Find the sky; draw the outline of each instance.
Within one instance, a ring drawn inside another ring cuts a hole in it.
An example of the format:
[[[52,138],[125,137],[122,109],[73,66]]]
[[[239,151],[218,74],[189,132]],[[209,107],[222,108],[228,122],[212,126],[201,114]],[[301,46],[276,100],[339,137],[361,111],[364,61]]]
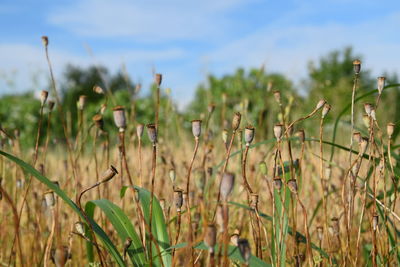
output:
[[[322,56],[333,50],[352,46],[356,54],[363,55],[363,68],[371,69],[373,75],[380,76],[383,72],[400,73],[400,57],[400,1],[342,0],[288,0],[284,1],[268,0],[205,0],[199,1],[177,0],[160,1],[148,0],[141,1],[129,0],[68,0],[2,0],[0,6],[0,95],[31,90],[40,91],[47,84],[48,72],[41,40],[41,35],[47,35],[50,41],[49,49],[57,80],[61,79],[64,66],[69,63],[84,67],[96,64],[105,65],[113,74],[124,66],[134,82],[141,82],[146,89],[152,81],[153,70],[163,74],[163,88],[171,88],[173,97],[181,107],[190,102],[198,84],[205,82],[207,75],[211,73],[220,76],[234,72],[239,67],[248,68],[258,68],[263,65],[267,72],[281,72],[297,83],[307,76],[307,65],[310,60],[316,61]]]

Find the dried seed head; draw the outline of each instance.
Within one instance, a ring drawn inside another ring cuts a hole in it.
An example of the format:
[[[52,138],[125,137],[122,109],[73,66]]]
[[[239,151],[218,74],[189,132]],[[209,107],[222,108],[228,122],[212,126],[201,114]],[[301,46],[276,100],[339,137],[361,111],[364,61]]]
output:
[[[371,116],[371,112],[373,108],[373,105],[370,103],[365,103],[364,106],[365,111],[368,116]]]
[[[277,90],[273,92],[274,96],[275,99],[278,104],[281,104],[281,94],[279,90]]]
[[[276,124],[274,127],[274,135],[277,140],[280,141],[283,133],[283,125],[281,124]]]
[[[98,94],[104,94],[104,92],[103,88],[99,87],[101,86],[95,85],[93,88],[93,92],[97,93]]]
[[[51,256],[54,263],[56,267],[65,266],[67,261],[71,258],[71,256],[69,252],[69,248],[66,246],[58,246],[57,248],[51,251]]]
[[[223,208],[221,204],[218,204],[217,206],[215,220],[218,227],[218,230],[221,234],[224,230],[224,223]]]
[[[303,129],[299,129],[301,130],[298,130],[296,134],[298,138],[299,138],[302,143],[306,142],[305,141],[305,131]]]
[[[142,135],[143,135],[144,125],[139,123],[136,127],[136,133],[138,138],[141,139]]]
[[[76,222],[75,225],[75,229],[77,233],[83,236],[85,236],[85,225],[81,222]]]
[[[281,190],[282,186],[282,182],[281,178],[277,177],[275,178],[274,178],[273,182],[274,186],[278,191]]]
[[[176,172],[174,168],[170,168],[172,169],[169,169],[169,177],[172,183],[175,184],[176,178]]]
[[[85,106],[87,97],[86,95],[81,95],[80,94],[79,99],[77,103],[77,106],[79,110],[83,110]]]
[[[107,106],[104,102],[101,106],[100,111],[101,115],[102,113],[103,115],[106,110]]]
[[[238,242],[238,248],[240,253],[242,257],[245,261],[246,264],[248,264],[251,256],[251,249],[249,243],[247,239],[239,239]]]
[[[372,223],[373,229],[375,232],[378,228],[379,219],[378,214],[374,214],[372,219]]]
[[[374,106],[371,110],[371,117],[375,122],[376,120],[376,112]]]
[[[232,122],[232,129],[235,131],[239,128],[241,120],[241,113],[237,112],[234,115]]]
[[[156,73],[158,74],[155,74],[154,80],[156,85],[159,86],[161,85],[162,81],[162,74]]]
[[[181,208],[183,204],[183,190],[178,188],[174,190],[174,200],[175,206],[178,212],[182,211],[181,210]]]
[[[211,103],[207,106],[209,107],[207,108],[209,113],[211,114],[215,109],[215,104]]]
[[[253,194],[252,192],[250,201],[251,205],[250,203],[251,208],[255,209],[259,209],[258,208],[259,197],[258,194],[254,193]]]
[[[224,144],[227,144],[228,140],[228,130],[227,129],[223,129],[222,133],[222,137]]]
[[[44,196],[47,208],[48,207],[53,207],[55,204],[55,199],[54,192],[52,191],[49,191],[45,192]]]
[[[101,182],[99,183],[105,183],[112,179],[117,173],[118,175],[118,172],[114,166],[110,165],[110,167],[103,173],[101,177]]]
[[[49,100],[48,103],[48,107],[50,112],[53,111],[55,104],[55,102],[51,100]]]
[[[354,132],[353,135],[353,141],[359,143],[361,142],[362,138],[361,133],[359,132]]]
[[[331,105],[327,104],[326,103],[323,107],[322,114],[322,118],[325,118],[327,114],[328,114],[331,109]]]
[[[222,177],[220,188],[221,199],[224,201],[226,201],[233,188],[235,180],[235,176],[234,174],[229,172],[225,172]]]
[[[235,246],[238,246],[238,241],[240,237],[238,233],[233,233],[230,238],[230,242]]]
[[[147,124],[147,133],[149,138],[153,145],[154,146],[157,142],[157,129],[155,125],[156,124]]]
[[[254,138],[255,128],[251,126],[246,126],[245,131],[245,138],[246,146],[249,146],[251,142],[252,142]]]
[[[45,104],[48,97],[48,93],[49,95],[48,91],[44,90],[42,90],[41,93],[40,98],[41,106],[43,107]]]
[[[355,73],[355,74],[359,74],[361,69],[361,61],[358,59],[357,59],[353,61],[353,69]]]
[[[95,115],[94,115],[92,119],[95,124],[100,130],[104,130],[104,123],[103,116],[101,114],[97,114]]]
[[[331,231],[333,235],[339,235],[340,232],[339,219],[335,217],[331,219]]]
[[[326,103],[326,100],[322,99],[317,103],[317,104],[315,109],[318,110],[323,107]]]
[[[267,175],[267,166],[265,162],[266,161],[261,161],[259,164],[259,168],[261,173],[265,176]]]
[[[319,241],[322,241],[323,237],[323,228],[322,226],[318,226],[317,229],[317,234]]]
[[[200,120],[192,120],[191,125],[192,123],[192,131],[193,135],[195,138],[199,138],[201,134],[201,125],[202,121]]]
[[[113,116],[115,125],[119,128],[120,131],[124,131],[126,129],[127,123],[126,125],[125,108],[122,106],[117,106],[113,108]]]
[[[388,123],[387,126],[387,134],[389,138],[390,140],[394,132],[395,126],[395,124],[393,123]]]
[[[363,137],[360,143],[360,152],[361,154],[365,154],[368,146],[368,142],[369,142],[367,138]]]
[[[386,77],[378,77],[377,80],[377,87],[379,94],[381,94],[385,86],[385,83]]]
[[[204,242],[205,244],[210,250],[212,252],[214,251],[214,247],[216,244],[216,240],[217,230],[214,224],[208,224],[205,230]]]
[[[287,183],[289,189],[292,193],[297,194],[298,189],[297,182],[295,179],[290,179]]]
[[[46,47],[48,46],[49,42],[48,37],[47,36],[43,36],[41,37],[43,45]]]

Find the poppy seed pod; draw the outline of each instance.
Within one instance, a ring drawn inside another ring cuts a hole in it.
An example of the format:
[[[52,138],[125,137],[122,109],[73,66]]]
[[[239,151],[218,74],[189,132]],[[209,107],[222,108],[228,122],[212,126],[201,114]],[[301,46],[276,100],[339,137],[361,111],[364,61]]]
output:
[[[233,188],[235,180],[235,176],[234,174],[229,172],[225,172],[222,177],[220,188],[221,199],[224,201],[226,201]]]
[[[277,90],[273,92],[274,96],[275,99],[278,104],[281,104],[281,94],[279,90]]]
[[[138,124],[136,127],[136,133],[138,138],[141,139],[142,135],[143,135],[144,125],[142,124]]]
[[[246,264],[248,264],[251,256],[251,249],[249,243],[247,239],[239,239],[238,242],[238,248],[240,253],[242,257],[245,261]]]
[[[56,267],[65,266],[67,261],[71,258],[71,256],[69,252],[69,248],[66,246],[58,246],[56,249],[52,250],[51,256],[54,263]]]
[[[48,107],[50,112],[53,111],[55,104],[55,102],[51,100],[49,100],[48,103]]]
[[[232,245],[236,246],[238,245],[239,235],[238,233],[233,233],[230,238],[230,243],[231,241]]]
[[[95,114],[97,115],[94,115],[92,119],[96,126],[101,130],[105,129],[104,128],[104,123],[103,116],[99,114]]]
[[[122,106],[117,106],[113,108],[113,116],[115,125],[118,127],[120,131],[124,131],[127,125],[126,126],[125,108]]]
[[[323,236],[323,228],[322,226],[318,226],[317,229],[317,236],[320,242],[321,240],[322,242]]]
[[[118,172],[114,166],[110,165],[110,167],[103,173],[101,177],[101,182],[99,183],[105,183],[112,179],[117,173],[118,175]]]
[[[277,140],[280,141],[283,133],[283,125],[281,124],[276,124],[274,127],[274,135]]]
[[[154,80],[156,85],[159,86],[161,85],[162,81],[162,74],[156,73],[158,74],[155,74]]]
[[[210,224],[206,226],[204,240],[205,245],[209,248],[210,252],[214,252],[214,247],[216,244],[216,238],[217,232],[216,228],[214,224]]]
[[[303,143],[305,142],[305,131],[303,129],[299,129],[301,130],[298,130],[296,134],[300,141]]]
[[[383,90],[384,86],[385,88],[385,83],[386,77],[378,77],[377,80],[377,87],[379,94],[381,94]]]
[[[370,103],[365,103],[364,106],[365,111],[367,115],[371,116],[371,112],[373,108],[373,105]]]
[[[43,36],[41,37],[43,45],[46,47],[48,46],[49,42],[48,37],[47,36]]]
[[[395,126],[395,124],[393,123],[388,123],[387,126],[387,134],[389,138],[390,140],[394,132]]]
[[[171,168],[169,171],[169,177],[172,183],[175,184],[176,178],[176,172],[174,168]]]
[[[241,120],[241,113],[237,112],[234,115],[232,122],[232,129],[235,131],[239,128]]]
[[[255,128],[251,126],[247,126],[245,129],[245,138],[246,146],[249,146],[251,142],[252,142],[254,138]]]
[[[48,207],[53,207],[55,205],[55,201],[54,192],[52,191],[49,191],[45,192],[44,196],[47,208]]]
[[[259,168],[261,173],[265,176],[267,175],[267,166],[265,162],[266,161],[261,161],[259,164]]]
[[[46,102],[46,101],[48,97],[48,93],[49,95],[48,91],[44,90],[42,90],[41,93],[40,98],[41,106],[43,107]]]
[[[289,189],[292,193],[297,194],[298,189],[297,182],[295,179],[290,179],[287,183]]]
[[[278,191],[281,190],[282,186],[282,182],[281,178],[277,177],[278,178],[274,178],[273,182],[274,186]]]
[[[192,120],[191,125],[192,123],[192,131],[193,135],[196,139],[200,137],[201,133],[201,125],[202,121],[200,120]]]
[[[98,94],[104,94],[104,91],[100,86],[96,85],[93,87],[93,92],[97,93]]]
[[[183,204],[183,190],[179,189],[175,189],[174,192],[174,203],[177,211],[180,212],[181,210],[181,208]]]
[[[374,214],[372,220],[372,224],[374,232],[375,231],[378,229],[378,225],[379,219],[378,214]]]
[[[361,133],[359,132],[354,132],[353,135],[353,141],[358,142],[356,143],[360,143],[362,139]]]
[[[77,233],[83,236],[85,236],[85,227],[83,223],[81,222],[76,222],[75,225],[75,229]]]
[[[331,219],[331,231],[333,235],[339,235],[340,231],[339,223],[339,219],[335,217]]]
[[[375,122],[376,120],[376,112],[374,106],[371,110],[371,117]]]
[[[87,96],[85,95],[80,95],[77,103],[77,106],[79,110],[83,110],[86,104],[86,102]]]
[[[353,61],[353,69],[355,73],[355,74],[359,74],[361,69],[361,61],[358,59],[357,59]]]
[[[154,146],[157,142],[157,129],[155,125],[156,124],[147,124],[147,133],[150,140],[153,144]]]
[[[318,110],[323,107],[326,103],[326,100],[322,99],[317,103],[317,104],[315,109]]]
[[[327,104],[326,103],[323,107],[322,112],[322,118],[325,118],[327,114],[328,114],[331,109],[331,105]]]

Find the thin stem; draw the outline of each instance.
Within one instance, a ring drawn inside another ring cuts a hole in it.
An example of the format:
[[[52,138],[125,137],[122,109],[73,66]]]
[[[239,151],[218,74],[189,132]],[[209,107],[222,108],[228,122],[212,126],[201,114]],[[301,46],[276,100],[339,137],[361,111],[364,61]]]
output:
[[[157,152],[156,143],[154,143],[153,146],[152,166],[151,188],[150,208],[149,219],[149,226],[150,232],[149,230],[150,239],[153,240],[152,227],[153,202],[154,194],[154,187],[156,168],[156,158]],[[152,251],[152,247],[151,242],[149,248],[150,266],[152,266],[153,260]]]

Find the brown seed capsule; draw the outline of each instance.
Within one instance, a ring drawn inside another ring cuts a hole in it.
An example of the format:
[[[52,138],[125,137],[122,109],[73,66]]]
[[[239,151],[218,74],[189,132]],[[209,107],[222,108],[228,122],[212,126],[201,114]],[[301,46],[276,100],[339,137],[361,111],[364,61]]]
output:
[[[155,74],[154,80],[156,85],[159,86],[161,85],[162,81],[162,74],[156,73],[158,74]]]
[[[277,90],[273,92],[274,96],[275,99],[278,104],[281,104],[281,94],[279,90]]]
[[[254,193],[252,193],[251,196],[251,201],[250,199],[251,203],[250,201],[251,205],[251,208],[255,209],[256,211],[258,208],[259,197],[258,194]]]
[[[359,132],[354,132],[353,135],[353,141],[359,143],[361,142],[362,138],[361,133]]]
[[[178,188],[174,190],[174,203],[177,211],[180,212],[181,210],[181,208],[183,204],[183,190]]]
[[[322,241],[323,237],[323,228],[322,226],[318,226],[317,229],[317,234],[319,241]]]
[[[168,173],[169,175],[169,177],[172,183],[175,184],[176,178],[176,172],[174,168],[170,168]]]
[[[387,134],[389,138],[390,140],[394,132],[395,126],[395,124],[393,123],[388,123],[387,126]]]
[[[69,248],[66,246],[58,246],[56,249],[52,250],[51,256],[54,263],[56,267],[61,267],[65,266],[69,258],[70,260],[71,256],[69,252]]]
[[[194,120],[190,123],[192,123],[192,133],[195,138],[199,138],[201,134],[201,125],[202,121],[200,120]]]
[[[48,103],[48,107],[50,112],[53,111],[55,104],[55,102],[51,100],[49,100]]]
[[[240,253],[242,257],[245,261],[246,264],[249,264],[249,262],[251,255],[251,249],[249,243],[247,239],[239,239],[238,242],[238,248]]]
[[[331,219],[331,230],[333,235],[339,235],[340,232],[339,219],[335,217]]]
[[[385,86],[385,83],[386,77],[378,77],[377,80],[377,87],[379,94],[381,94]]]
[[[85,225],[81,222],[76,222],[75,225],[75,229],[77,233],[83,236],[85,236]]]
[[[292,193],[296,194],[298,190],[297,181],[294,179],[290,179],[287,183],[289,189]]]
[[[326,103],[326,100],[322,99],[317,103],[317,104],[315,109],[318,110],[323,107]]]
[[[47,36],[43,36],[41,37],[43,45],[46,47],[48,46],[49,42],[48,37]]]
[[[281,124],[276,124],[274,127],[274,135],[277,140],[280,141],[283,133],[283,125]]]
[[[299,129],[301,130],[298,130],[296,134],[300,141],[303,143],[305,142],[305,131],[303,129]]]
[[[235,131],[239,128],[241,120],[241,113],[237,112],[234,115],[232,122],[232,129]]]
[[[359,74],[361,69],[361,61],[358,59],[357,59],[353,61],[353,69],[355,73],[355,74]]]
[[[223,201],[226,201],[233,188],[235,180],[235,176],[234,174],[229,172],[225,172],[222,177],[220,188],[220,192],[221,198]]]
[[[104,92],[103,88],[99,87],[101,86],[95,85],[93,88],[93,92],[97,93],[98,94],[104,94]]]
[[[210,249],[210,253],[214,251],[214,247],[216,244],[216,238],[217,232],[216,228],[214,224],[208,224],[205,230],[204,242],[206,246]]]
[[[101,182],[99,183],[105,183],[112,179],[117,173],[118,175],[118,172],[114,166],[110,165],[110,167],[103,173],[101,177]]]
[[[80,95],[77,103],[77,106],[79,110],[83,110],[86,104],[86,102],[87,96],[85,95]]]
[[[371,116],[371,112],[373,108],[373,105],[370,103],[365,103],[364,106],[365,111],[367,115]]]
[[[278,178],[274,178],[273,182],[274,186],[278,191],[281,190],[282,186],[282,182],[281,178],[277,177]]]
[[[144,125],[139,123],[136,127],[136,133],[138,138],[140,139],[142,137],[144,128]]]
[[[127,123],[126,125],[125,108],[122,106],[117,106],[113,108],[113,116],[115,125],[119,128],[120,131],[124,131],[126,129]]]
[[[55,204],[55,199],[54,192],[50,190],[50,191],[45,192],[44,196],[46,205],[48,207],[53,207]]]
[[[327,104],[326,103],[323,107],[322,114],[322,118],[325,118],[327,114],[328,114],[331,109],[331,105]]]
[[[95,115],[94,115],[92,119],[95,124],[100,130],[104,130],[104,123],[103,116],[101,114],[97,114]]]
[[[153,145],[154,146],[157,142],[157,129],[155,125],[156,124],[147,124],[147,133],[149,138]]]
[[[378,225],[379,219],[378,214],[374,214],[372,220],[372,224],[374,232],[375,231],[378,229]]]
[[[41,106],[43,107],[46,102],[46,101],[48,97],[48,91],[44,90],[42,90],[41,93],[40,98]]]
[[[245,131],[245,138],[246,146],[249,146],[251,142],[252,142],[254,138],[255,128],[251,126],[246,126]]]

